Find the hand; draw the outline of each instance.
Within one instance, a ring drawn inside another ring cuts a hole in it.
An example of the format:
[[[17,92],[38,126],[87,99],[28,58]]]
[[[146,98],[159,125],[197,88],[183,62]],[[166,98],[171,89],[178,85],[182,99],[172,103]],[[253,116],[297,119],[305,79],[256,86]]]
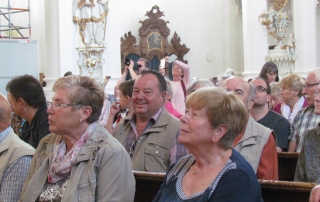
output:
[[[317,186],[313,188],[310,194],[309,202],[319,202],[320,200],[320,185],[317,185]]]
[[[131,70],[133,70],[134,64],[134,63],[131,59],[130,62],[128,69]]]
[[[125,66],[125,68],[124,72],[128,73],[129,71],[128,66]]]
[[[105,76],[105,78],[103,84],[106,85],[107,85],[108,82],[111,77],[109,76]]]
[[[169,59],[169,56],[167,56],[164,58],[167,63]]]
[[[114,116],[121,110],[120,103],[121,102],[117,101],[113,103],[110,107],[110,115],[113,115]]]

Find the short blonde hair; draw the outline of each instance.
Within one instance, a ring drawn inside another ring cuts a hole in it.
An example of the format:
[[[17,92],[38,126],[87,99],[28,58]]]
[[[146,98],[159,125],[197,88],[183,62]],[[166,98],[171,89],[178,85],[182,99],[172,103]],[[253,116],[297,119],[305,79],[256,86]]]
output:
[[[279,82],[282,87],[284,86],[290,88],[290,89],[299,91],[298,96],[302,96],[302,92],[304,84],[304,79],[300,76],[296,74],[291,74],[281,79],[281,81]]]
[[[233,93],[228,92],[222,88],[216,88],[204,87],[199,89],[193,93],[188,96],[186,102],[186,108],[190,108],[198,110],[202,109],[206,109],[208,117],[212,127],[215,128],[224,123],[227,127],[227,131],[225,135],[221,138],[219,142],[219,146],[225,149],[228,149],[232,147],[233,142],[237,135],[241,133],[245,128],[247,124],[248,118],[248,113],[246,108],[243,102],[238,96]]]
[[[61,88],[69,90],[68,100],[69,99],[71,104],[75,104],[74,109],[78,109],[82,106],[90,106],[92,109],[92,113],[86,121],[89,123],[93,123],[93,122],[98,120],[100,116],[104,100],[104,90],[102,86],[92,78],[86,76],[74,75],[69,75],[71,76],[63,77],[59,78],[54,84],[52,88],[54,92]]]

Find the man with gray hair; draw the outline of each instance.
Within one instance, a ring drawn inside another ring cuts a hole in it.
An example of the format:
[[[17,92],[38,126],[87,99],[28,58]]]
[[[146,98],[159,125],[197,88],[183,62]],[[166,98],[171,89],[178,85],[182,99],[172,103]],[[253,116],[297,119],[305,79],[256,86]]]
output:
[[[34,153],[34,149],[28,144],[21,140],[13,131],[11,127],[11,120],[12,112],[11,107],[9,103],[4,95],[0,94],[0,163],[0,201],[18,201],[25,180],[28,172],[32,157]]]
[[[320,149],[319,144],[320,146],[320,126],[318,121],[313,129],[308,130],[303,138],[302,144],[299,156],[297,163],[295,172],[294,181],[305,182],[320,183]],[[312,96],[314,99],[312,102],[313,106],[311,111],[313,111],[317,117],[313,120],[306,119],[305,122],[309,122],[314,121],[320,116],[320,100],[319,76],[320,68],[318,68],[308,72],[307,78],[305,84],[303,91],[308,93],[306,96],[310,106],[298,112],[302,112],[302,113],[306,110],[305,114],[309,112],[308,108],[311,108],[309,100],[311,96],[309,95],[313,92]]]
[[[248,121],[245,131],[238,135],[234,141],[233,147],[249,162],[255,172],[258,179],[274,180],[278,180],[278,160],[277,156],[276,143],[274,134],[272,130],[263,126],[255,121],[250,115]],[[224,83],[224,88],[228,91],[232,91],[241,99],[248,110],[248,115],[256,99],[256,91],[254,86],[243,79],[238,77],[232,77],[227,79]]]
[[[304,108],[297,113],[291,125],[291,133],[289,137],[290,142],[289,143],[289,147],[288,152],[300,152],[303,143],[304,137],[308,130],[315,128],[320,121],[320,115],[314,113],[315,107],[314,100],[317,89],[319,84],[320,78],[320,68],[316,68],[308,71],[306,76],[305,83],[302,93],[308,102],[308,107]]]

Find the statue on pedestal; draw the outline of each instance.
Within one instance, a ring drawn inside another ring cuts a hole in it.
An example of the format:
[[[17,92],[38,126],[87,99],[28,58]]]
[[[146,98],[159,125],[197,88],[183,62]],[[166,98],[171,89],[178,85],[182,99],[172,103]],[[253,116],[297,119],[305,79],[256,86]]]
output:
[[[73,21],[77,23],[79,27],[79,33],[85,46],[103,46],[105,31],[105,27],[106,17],[108,13],[108,0],[74,0],[73,7]]]

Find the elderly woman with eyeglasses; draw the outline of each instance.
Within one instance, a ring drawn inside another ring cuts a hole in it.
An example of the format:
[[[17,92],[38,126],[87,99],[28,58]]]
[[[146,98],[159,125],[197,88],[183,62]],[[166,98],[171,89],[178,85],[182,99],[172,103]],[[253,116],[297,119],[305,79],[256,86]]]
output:
[[[272,110],[282,115],[289,120],[290,123],[292,123],[298,111],[308,106],[308,102],[307,101],[302,94],[302,91],[304,87],[304,81],[302,77],[296,74],[291,74],[281,79],[279,83],[281,87],[280,96],[281,94],[282,99],[282,103],[280,103],[274,106]]]
[[[22,193],[20,197],[20,201],[30,202],[39,201],[133,201],[135,189],[135,181],[132,172],[131,161],[127,153],[120,143],[111,136],[97,121],[101,112],[104,96],[103,88],[94,79],[83,76],[73,76],[63,77],[57,80],[53,87],[54,95],[52,99],[54,102],[48,102],[48,118],[51,134],[42,139],[38,147],[30,165],[29,174],[24,185]]]
[[[248,112],[242,101],[235,94],[227,92],[221,88],[204,87],[197,90],[187,97],[186,104],[186,114],[179,118],[182,124],[180,131],[179,142],[185,145],[191,154],[180,159],[177,163],[170,167],[165,179],[156,197],[153,201],[156,202],[172,201],[205,202],[209,201],[240,202],[246,201],[253,202],[262,200],[261,195],[261,188],[254,172],[251,166],[236,150],[232,149],[233,141],[239,133],[243,132],[246,126],[248,118]]]

